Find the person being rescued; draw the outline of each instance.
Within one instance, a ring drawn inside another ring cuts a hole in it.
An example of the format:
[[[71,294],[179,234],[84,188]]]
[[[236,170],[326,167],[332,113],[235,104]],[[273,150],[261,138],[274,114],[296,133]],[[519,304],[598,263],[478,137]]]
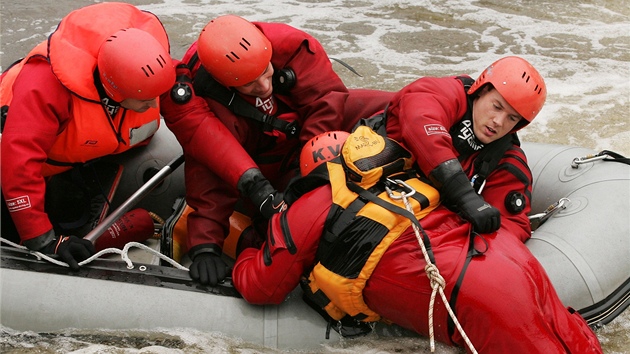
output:
[[[378,134],[366,126],[360,126],[352,133],[330,132],[314,137],[302,150],[300,162],[302,178],[293,182],[285,192],[286,210],[271,217],[265,243],[261,248],[249,247],[240,249],[233,270],[233,284],[247,302],[260,305],[281,303],[300,284],[309,304],[321,313],[343,335],[343,328],[378,322],[393,323],[446,344],[465,347],[468,352],[491,353],[603,353],[597,337],[578,313],[563,306],[542,266],[526,247],[512,226],[502,225],[491,233],[479,234],[472,223],[440,203],[440,193],[413,170],[413,154],[396,141]],[[432,293],[437,290],[444,292],[447,303],[438,295],[430,308]],[[454,310],[456,321],[447,312],[447,305]],[[428,320],[431,309],[433,323]]]
[[[317,134],[332,130],[350,130],[359,119],[380,111],[393,96],[392,92],[356,89],[348,90],[333,69],[330,59],[321,44],[311,35],[285,24],[252,22],[234,15],[224,15],[209,21],[178,65],[178,83],[171,93],[162,96],[161,111],[169,128],[175,135],[183,148],[185,156],[186,202],[191,210],[187,218],[187,238],[182,250],[191,259],[190,276],[203,284],[215,285],[226,277],[229,268],[221,257],[229,226],[229,219],[239,200],[244,203],[240,210],[251,216],[262,215],[262,225],[266,225],[266,218],[283,208],[282,192],[290,179],[298,174],[297,159],[302,144]]]
[[[62,214],[81,207],[70,203],[52,208],[48,207],[49,195],[46,188],[52,177],[109,155],[121,153],[135,147],[146,145],[159,127],[160,119],[158,96],[172,88],[176,78],[175,68],[169,53],[169,41],[163,25],[155,15],[125,3],[101,3],[77,9],[63,18],[55,31],[24,58],[5,71],[0,79],[0,97],[2,109],[1,182],[3,199],[2,206],[2,236],[16,242],[20,240],[28,249],[58,256],[74,270],[79,268],[78,263],[94,254],[94,247],[90,241],[63,232],[58,223],[53,224],[50,213]],[[149,237],[153,232],[153,223],[147,211]],[[70,194],[68,190],[60,188],[56,194]]]

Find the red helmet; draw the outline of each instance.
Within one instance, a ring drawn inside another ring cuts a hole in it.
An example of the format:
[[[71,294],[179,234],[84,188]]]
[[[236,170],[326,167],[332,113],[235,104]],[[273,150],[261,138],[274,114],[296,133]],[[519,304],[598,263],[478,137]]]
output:
[[[522,58],[514,56],[508,56],[498,60],[485,69],[467,92],[471,95],[484,85],[490,83],[513,108],[529,123],[534,119],[541,109],[546,99],[546,87],[543,78],[531,64]]]
[[[98,68],[103,86],[110,97],[118,102],[128,99],[149,100],[157,97],[171,88],[175,81],[175,69],[168,51],[148,32],[134,28],[127,28],[119,31],[110,36],[101,46],[98,53]]]
[[[343,145],[350,133],[342,131],[332,131],[330,132],[322,133],[310,139],[304,146],[301,151],[300,158],[300,171],[302,176],[306,176],[319,166],[339,156]]]
[[[272,54],[272,47],[270,42],[264,34],[252,23],[240,17],[233,15],[223,15],[209,22],[202,31],[198,40],[198,55],[204,67],[217,81],[226,86],[242,86],[257,79],[265,70],[269,64]]]

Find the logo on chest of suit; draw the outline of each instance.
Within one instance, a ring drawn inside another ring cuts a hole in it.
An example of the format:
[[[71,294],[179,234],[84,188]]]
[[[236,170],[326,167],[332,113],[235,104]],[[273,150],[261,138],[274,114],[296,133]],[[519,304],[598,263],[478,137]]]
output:
[[[275,110],[274,107],[274,101],[273,96],[269,96],[268,98],[264,98],[256,97],[255,106],[260,110],[267,114],[273,114]]]
[[[477,151],[484,147],[484,145],[479,143],[476,139],[472,127],[472,121],[468,120],[462,120],[460,130],[457,136],[458,140],[459,139],[466,142],[472,150]]]

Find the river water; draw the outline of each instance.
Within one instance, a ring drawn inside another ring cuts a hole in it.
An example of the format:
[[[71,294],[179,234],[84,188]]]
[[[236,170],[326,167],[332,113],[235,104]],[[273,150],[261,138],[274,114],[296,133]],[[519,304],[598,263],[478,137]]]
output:
[[[577,145],[599,150],[611,150],[630,157],[630,3],[626,0],[518,0],[514,1],[494,0],[397,0],[143,0],[129,2],[159,15],[170,36],[173,57],[180,58],[207,22],[217,16],[233,12],[250,20],[287,23],[310,33],[321,41],[331,57],[343,60],[359,72],[360,77],[335,62],[336,70],[349,87],[363,87],[397,90],[420,76],[439,76],[465,73],[475,77],[490,63],[502,56],[514,54],[527,58],[544,75],[548,88],[547,103],[534,122],[519,134],[524,141]],[[52,336],[27,332],[19,332],[3,327],[0,342],[0,352],[12,353],[275,353],[279,351],[259,347],[220,334],[178,330],[124,332],[74,330]],[[63,16],[73,9],[100,1],[73,0],[33,1],[1,0],[0,5],[1,26],[0,49],[0,66],[4,69],[49,35]],[[420,338],[388,340],[364,338],[321,348],[323,353],[374,353],[429,352],[428,340]],[[620,317],[597,332],[606,353],[630,353],[630,310],[626,310]],[[461,353],[458,349],[438,345],[436,353]]]

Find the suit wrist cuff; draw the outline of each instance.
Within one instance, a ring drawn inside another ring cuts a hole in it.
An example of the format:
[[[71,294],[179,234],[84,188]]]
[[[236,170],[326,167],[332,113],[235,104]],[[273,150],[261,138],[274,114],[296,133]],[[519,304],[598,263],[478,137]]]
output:
[[[47,232],[43,234],[27,240],[23,241],[23,245],[29,249],[35,251],[41,251],[56,240],[55,234],[53,228]]]
[[[205,253],[208,253],[220,256],[222,255],[222,249],[216,244],[203,244],[192,247],[189,251],[188,253],[190,260],[194,259],[197,255]]]

